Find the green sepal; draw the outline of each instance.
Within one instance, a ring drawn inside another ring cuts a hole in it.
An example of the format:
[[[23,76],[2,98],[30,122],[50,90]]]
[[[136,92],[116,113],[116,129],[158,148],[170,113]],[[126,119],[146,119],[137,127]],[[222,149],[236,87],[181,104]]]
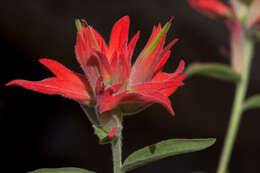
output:
[[[230,67],[226,65],[214,63],[195,63],[188,66],[185,72],[189,76],[196,75],[200,75],[214,78],[226,81],[238,82],[240,80],[241,76],[234,70]]]
[[[108,135],[111,131],[112,129],[117,128],[121,128],[122,124],[122,113],[119,108],[116,108],[112,110],[108,111],[105,112],[101,114],[97,111],[95,106],[93,106],[86,104],[80,104],[85,113],[92,124],[93,129],[94,127],[94,130],[95,136],[96,134],[99,139],[99,143],[101,144],[105,144],[110,143],[113,139],[114,138],[109,138]]]
[[[121,128],[122,124],[122,113],[120,109],[119,108],[115,108],[115,109],[108,111],[105,112],[101,114],[98,114],[98,120],[100,125],[97,127],[102,127],[102,128],[104,131],[109,133],[113,128]]]
[[[80,19],[76,19],[75,22],[76,27],[78,32],[81,32],[82,26]]]
[[[111,138],[108,137],[109,132],[108,132],[103,129],[99,127],[97,127],[94,125],[93,125],[95,136],[96,134],[99,139],[99,144],[106,144],[111,143],[112,140],[114,140],[114,138],[111,139]]]
[[[126,172],[144,165],[164,158],[171,156],[187,153],[198,151],[207,148],[215,143],[215,139],[211,138],[207,139],[172,139],[160,142],[143,148],[135,152],[129,156],[127,158],[124,162],[122,168],[122,172]]]
[[[44,168],[35,170],[31,172],[27,172],[30,173],[95,173],[95,172],[79,168],[69,167],[65,168]]]
[[[260,108],[260,94],[256,94],[258,95],[255,95],[249,98],[244,102],[243,111],[245,111],[249,109]]]

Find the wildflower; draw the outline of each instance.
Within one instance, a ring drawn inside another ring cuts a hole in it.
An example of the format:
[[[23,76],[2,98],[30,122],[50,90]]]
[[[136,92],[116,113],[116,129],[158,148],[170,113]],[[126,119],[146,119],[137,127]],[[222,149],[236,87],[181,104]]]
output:
[[[128,42],[129,17],[125,16],[115,23],[111,33],[109,45],[108,46],[98,32],[96,31],[84,21],[78,23],[77,41],[75,47],[76,57],[84,72],[84,75],[73,72],[56,61],[48,59],[42,59],[39,61],[55,74],[55,76],[39,81],[14,80],[8,83],[7,86],[14,85],[18,85],[31,90],[47,94],[57,94],[75,100],[85,107],[90,107],[94,108],[98,117],[94,124],[98,126],[100,122],[104,122],[102,127],[110,123],[110,119],[114,119],[114,114],[118,114],[118,110],[124,114],[131,114],[141,110],[154,103],[160,103],[173,115],[174,113],[170,101],[168,97],[179,87],[183,85],[182,81],[187,74],[182,74],[184,67],[184,61],[181,61],[175,73],[166,73],[161,71],[163,67],[170,55],[171,51],[169,50],[177,40],[174,40],[164,47],[166,35],[172,21],[172,19],[162,27],[159,25],[154,27],[152,34],[146,45],[139,55],[133,66],[131,66],[131,61],[135,46],[139,36],[139,32]],[[116,133],[114,125],[110,126],[106,128],[109,138],[113,137]],[[121,121],[119,117],[116,121]]]

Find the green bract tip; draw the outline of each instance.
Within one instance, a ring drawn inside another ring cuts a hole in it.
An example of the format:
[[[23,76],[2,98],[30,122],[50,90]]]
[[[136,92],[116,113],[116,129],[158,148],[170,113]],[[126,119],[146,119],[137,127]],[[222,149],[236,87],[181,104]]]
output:
[[[81,32],[82,26],[80,19],[76,19],[75,22],[76,27],[78,32]]]
[[[143,56],[143,58],[144,58],[150,54],[154,49],[157,45],[159,41],[164,34],[168,32],[169,29],[174,18],[175,17],[171,17],[171,19],[165,24],[161,30],[153,40],[146,50]]]

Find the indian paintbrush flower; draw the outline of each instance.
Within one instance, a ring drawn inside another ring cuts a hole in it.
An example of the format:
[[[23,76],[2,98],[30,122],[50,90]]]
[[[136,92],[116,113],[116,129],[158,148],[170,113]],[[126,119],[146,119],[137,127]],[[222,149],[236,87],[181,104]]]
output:
[[[105,129],[106,134],[110,139],[115,135],[117,126],[116,123],[120,124],[122,114],[131,114],[141,110],[154,103],[161,103],[173,116],[174,114],[170,101],[168,97],[179,87],[183,85],[182,81],[187,74],[182,74],[184,67],[184,61],[181,61],[175,73],[166,73],[161,71],[163,67],[170,55],[171,51],[169,50],[175,43],[177,39],[164,46],[167,32],[172,22],[173,18],[162,27],[161,25],[155,26],[149,40],[133,65],[131,65],[132,56],[139,36],[139,31],[128,43],[129,17],[125,16],[116,22],[111,33],[109,45],[106,44],[101,35],[83,20],[77,20],[76,25],[78,30],[75,48],[76,57],[84,72],[84,75],[73,72],[56,61],[49,59],[41,59],[40,62],[56,75],[55,76],[39,81],[14,80],[6,84],[7,86],[16,85],[35,91],[47,94],[57,94],[74,100],[80,103],[84,109],[94,108],[94,112],[90,119],[95,126]],[[111,119],[117,119],[111,124]],[[86,114],[90,114],[89,109]],[[107,128],[102,128],[108,124]],[[119,115],[116,117],[111,115]]]

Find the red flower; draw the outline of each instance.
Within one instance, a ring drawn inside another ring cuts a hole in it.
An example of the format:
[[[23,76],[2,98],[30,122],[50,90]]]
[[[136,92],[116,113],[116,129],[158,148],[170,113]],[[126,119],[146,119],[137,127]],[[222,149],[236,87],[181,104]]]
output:
[[[231,14],[231,12],[230,8],[218,0],[188,0],[189,3],[192,7],[205,15],[206,15],[213,18],[218,17],[226,17]]]
[[[170,55],[170,49],[176,40],[173,41],[165,47],[164,46],[166,35],[172,20],[166,23],[162,29],[160,25],[154,28],[151,36],[145,47],[138,57],[133,66],[131,66],[131,60],[137,40],[139,36],[139,31],[128,44],[129,17],[125,16],[118,21],[112,29],[109,46],[105,42],[101,36],[90,26],[86,24],[80,26],[77,35],[77,41],[75,47],[76,57],[84,72],[84,75],[79,74],[71,71],[56,61],[48,59],[41,59],[40,62],[52,71],[57,76],[34,82],[22,80],[14,80],[8,83],[7,86],[14,85],[18,85],[28,89],[47,94],[58,94],[75,100],[81,104],[95,105],[97,110],[100,114],[106,111],[112,110],[116,107],[121,107],[125,114],[140,110],[154,103],[161,103],[172,115],[174,114],[168,96],[172,94],[179,86],[183,85],[182,81],[186,75],[181,74],[184,68],[184,61],[181,61],[176,73],[166,73],[161,71],[163,67]],[[115,129],[110,134],[114,135]]]

